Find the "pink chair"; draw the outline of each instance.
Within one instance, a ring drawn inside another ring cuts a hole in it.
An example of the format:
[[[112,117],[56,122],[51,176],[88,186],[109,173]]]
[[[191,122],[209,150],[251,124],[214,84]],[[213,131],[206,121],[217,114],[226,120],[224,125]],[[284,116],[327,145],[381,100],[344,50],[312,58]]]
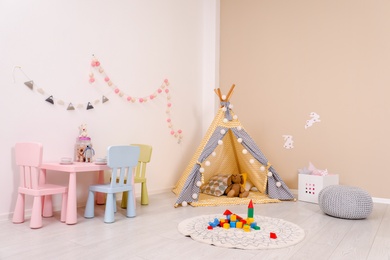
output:
[[[17,143],[15,146],[15,152],[16,164],[19,168],[20,178],[20,182],[18,190],[18,195],[13,217],[13,223],[23,223],[25,220],[25,195],[29,195],[34,197],[30,223],[30,228],[42,228],[42,215],[45,217],[49,217],[53,216],[52,201],[52,194],[62,194],[62,199],[61,222],[65,222],[66,215],[67,187],[51,184],[39,183],[40,168],[43,152],[43,146],[39,143]]]

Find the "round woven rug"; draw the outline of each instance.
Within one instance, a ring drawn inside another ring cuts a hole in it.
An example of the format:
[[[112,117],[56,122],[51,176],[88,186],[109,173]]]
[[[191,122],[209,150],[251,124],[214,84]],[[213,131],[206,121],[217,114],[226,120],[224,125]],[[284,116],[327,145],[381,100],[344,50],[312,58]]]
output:
[[[302,241],[305,235],[304,230],[295,224],[281,219],[262,216],[254,216],[255,221],[260,228],[260,230],[251,229],[251,232],[246,232],[242,229],[236,228],[225,229],[220,227],[216,227],[211,230],[207,229],[209,222],[213,222],[215,218],[224,218],[226,217],[220,214],[213,215],[203,215],[187,219],[179,223],[178,228],[179,232],[186,236],[190,237],[195,241],[226,248],[251,249],[271,249],[287,247],[294,245]],[[275,233],[276,238],[271,238],[270,233]]]

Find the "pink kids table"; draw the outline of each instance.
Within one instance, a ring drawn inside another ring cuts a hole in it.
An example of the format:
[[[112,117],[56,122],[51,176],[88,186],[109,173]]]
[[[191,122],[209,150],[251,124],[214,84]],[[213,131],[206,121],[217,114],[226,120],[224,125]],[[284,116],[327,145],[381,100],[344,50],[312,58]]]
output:
[[[110,169],[107,165],[103,164],[103,165],[92,163],[75,162],[71,164],[61,164],[57,162],[53,163],[45,163],[45,162],[40,165],[41,171],[41,175],[40,182],[44,183],[46,180],[46,171],[48,170],[58,172],[69,172],[68,196],[67,205],[66,220],[66,224],[77,224],[77,200],[76,177],[76,173],[87,172],[99,172],[98,181],[99,185],[100,184],[104,183],[104,171]],[[104,194],[98,193],[97,196],[97,204],[104,204]]]

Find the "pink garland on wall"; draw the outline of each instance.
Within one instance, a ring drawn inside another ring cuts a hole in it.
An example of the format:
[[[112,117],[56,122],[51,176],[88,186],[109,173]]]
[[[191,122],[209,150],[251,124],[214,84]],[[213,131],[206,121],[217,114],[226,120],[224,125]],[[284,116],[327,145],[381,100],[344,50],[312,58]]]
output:
[[[180,143],[183,137],[182,129],[175,130],[172,121],[171,116],[171,112],[172,104],[171,99],[168,79],[165,79],[161,85],[157,90],[150,94],[145,96],[139,97],[133,96],[135,95],[130,95],[121,90],[117,85],[113,83],[101,65],[101,62],[93,55],[91,63],[91,72],[89,75],[89,83],[92,84],[95,82],[95,76],[94,71],[98,71],[104,79],[104,80],[108,87],[112,89],[112,91],[120,97],[124,99],[128,102],[133,103],[137,102],[143,104],[148,101],[157,98],[161,94],[166,94],[166,113],[167,117],[166,121],[169,129],[170,129],[170,134],[174,137],[178,139],[178,143]]]

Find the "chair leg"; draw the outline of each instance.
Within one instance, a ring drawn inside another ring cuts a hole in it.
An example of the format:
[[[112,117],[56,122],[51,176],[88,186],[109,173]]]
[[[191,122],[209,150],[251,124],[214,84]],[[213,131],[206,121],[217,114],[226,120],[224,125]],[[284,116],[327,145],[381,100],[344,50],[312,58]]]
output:
[[[121,208],[125,209],[127,208],[128,192],[123,192],[122,196],[121,207]]]
[[[67,209],[67,193],[63,193],[62,197],[62,201],[61,216],[61,222],[65,222],[66,221]]]
[[[94,203],[95,205],[94,197],[94,193],[93,191],[89,191],[89,196],[88,194],[87,202],[84,215],[85,218],[93,218],[94,216]]]
[[[105,209],[104,222],[107,223],[112,223],[115,221],[115,217],[114,212],[115,211],[114,206],[115,202],[114,201],[114,194],[112,193],[108,193],[107,196]]]
[[[13,218],[12,222],[15,223],[23,223],[25,220],[24,216],[25,214],[25,195],[18,192],[17,199],[13,216]]]
[[[142,182],[141,187],[141,205],[147,205],[149,204],[148,195],[147,189],[146,182]]]
[[[113,196],[114,209],[114,213],[118,212],[117,211],[117,204],[116,197],[116,193],[114,193]]]
[[[37,228],[41,228],[42,226],[42,197],[40,196],[35,196],[33,202],[32,214],[31,215],[30,228],[36,229]]]
[[[52,199],[52,195],[45,195],[47,196],[42,196],[44,197],[44,201],[43,206],[42,204],[43,209],[42,213],[43,217],[52,217],[53,215],[53,210]]]
[[[135,217],[136,215],[136,206],[135,199],[134,190],[132,190],[128,192],[127,209],[127,217]]]

